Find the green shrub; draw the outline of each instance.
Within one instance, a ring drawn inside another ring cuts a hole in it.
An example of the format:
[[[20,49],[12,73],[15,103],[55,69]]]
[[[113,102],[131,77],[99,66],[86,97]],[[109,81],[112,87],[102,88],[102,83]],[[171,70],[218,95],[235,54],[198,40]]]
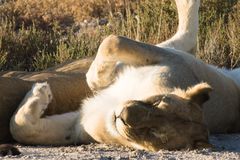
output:
[[[108,0],[93,0],[89,1],[79,0],[7,0],[0,5],[0,70],[22,70],[33,71],[42,70],[70,59],[77,59],[95,54],[99,45],[103,38],[110,34],[123,35],[138,40],[153,44],[158,43],[172,36],[176,30],[177,26],[177,16],[175,2],[166,0],[116,0],[112,1]],[[200,25],[198,45],[198,57],[209,63],[223,67],[232,68],[240,66],[240,26],[239,28],[240,20],[240,1],[236,0],[225,0],[221,1],[215,0],[202,0],[200,10]],[[82,29],[78,30],[79,23],[85,20],[97,19],[101,17],[108,18],[109,22],[107,26],[98,26],[94,28]]]

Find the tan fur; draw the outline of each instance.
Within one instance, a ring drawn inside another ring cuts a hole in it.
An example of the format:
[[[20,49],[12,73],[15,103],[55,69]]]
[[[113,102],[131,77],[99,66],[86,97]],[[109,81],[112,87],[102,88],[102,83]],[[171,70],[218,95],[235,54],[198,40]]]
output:
[[[22,99],[23,99],[25,95],[31,87],[32,83],[21,80],[12,78],[1,78],[0,76],[0,89],[1,87],[0,98],[1,96],[0,105],[1,109],[0,114],[0,128],[1,132],[0,137],[0,143],[2,143],[10,141],[12,139],[11,136],[9,129],[9,125],[10,119],[17,107],[20,103]]]
[[[41,104],[25,101],[19,106],[19,110],[14,114],[13,119],[10,125],[15,138],[22,143],[39,144],[62,144],[100,142],[103,143],[116,143],[135,148],[156,151],[160,149],[173,149],[209,147],[208,140],[208,130],[212,133],[220,133],[235,132],[240,130],[239,120],[240,116],[239,110],[240,102],[240,89],[237,80],[217,69],[202,62],[184,51],[188,51],[188,48],[194,48],[196,43],[190,43],[183,38],[180,43],[175,38],[170,41],[178,43],[172,50],[168,44],[159,47],[135,41],[124,37],[111,35],[104,40],[100,46],[97,54],[87,73],[87,81],[90,87],[96,91],[95,95],[85,100],[80,108],[79,112],[73,112],[46,117],[42,117],[40,112],[35,115],[28,112],[20,112],[21,108],[25,110],[31,110],[32,108],[47,107],[49,102],[41,98]],[[194,6],[198,9],[199,5],[199,0],[186,0],[183,4],[189,7]],[[36,125],[32,126],[26,117],[32,116],[36,118]],[[30,139],[28,133],[38,129],[40,133],[32,134]],[[180,46],[185,43],[190,44],[180,50],[176,46]],[[35,98],[30,93],[25,96],[30,99]],[[63,105],[60,98],[57,106]],[[54,85],[50,84],[54,96]],[[77,87],[72,82],[70,86]],[[68,96],[64,101],[72,96]],[[22,125],[18,125],[20,120]],[[66,91],[62,89],[61,93]]]

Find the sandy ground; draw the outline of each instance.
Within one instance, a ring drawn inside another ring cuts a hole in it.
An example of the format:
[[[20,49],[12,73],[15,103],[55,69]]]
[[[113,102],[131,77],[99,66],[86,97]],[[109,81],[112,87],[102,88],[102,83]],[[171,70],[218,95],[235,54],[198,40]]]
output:
[[[180,160],[192,159],[205,160],[210,160],[214,159],[219,160],[236,159],[240,159],[240,134],[236,134],[232,135],[215,135],[211,136],[210,141],[215,147],[215,149],[208,149],[188,151],[168,151],[162,150],[156,153],[152,152],[148,152],[140,150],[136,150],[119,146],[115,146],[103,144],[94,144],[78,146],[58,147],[34,146],[29,146],[17,145],[22,154],[18,156],[7,156],[3,158],[0,157],[0,159],[6,160],[15,159],[31,159],[44,160],[49,159],[53,160],[62,159],[84,159],[88,160],[89,159],[110,160],[114,159],[118,160],[139,159],[157,159]]]

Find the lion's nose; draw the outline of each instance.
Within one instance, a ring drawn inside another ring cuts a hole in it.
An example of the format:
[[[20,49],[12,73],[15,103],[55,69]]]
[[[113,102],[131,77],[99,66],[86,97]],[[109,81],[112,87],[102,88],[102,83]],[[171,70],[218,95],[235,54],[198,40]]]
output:
[[[142,103],[138,101],[133,101],[135,102],[127,103],[126,105],[122,110],[120,114],[117,118],[120,118],[124,124],[130,127],[136,127],[140,125],[143,120],[145,120],[149,113],[149,109],[142,104]]]
[[[129,117],[131,117],[131,110],[130,112],[129,108],[123,108],[123,109],[120,114],[117,118],[120,118],[125,125],[129,125],[132,126],[130,125],[131,123],[131,121]],[[130,121],[130,124],[129,123]]]

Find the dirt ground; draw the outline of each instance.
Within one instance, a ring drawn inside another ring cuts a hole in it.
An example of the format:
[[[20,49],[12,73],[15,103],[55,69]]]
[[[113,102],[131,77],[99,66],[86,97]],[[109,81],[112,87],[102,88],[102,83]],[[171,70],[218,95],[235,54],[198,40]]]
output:
[[[77,159],[82,159],[87,160],[91,159],[106,160],[121,160],[136,159],[143,160],[153,159],[182,160],[192,159],[205,160],[218,160],[220,159],[225,160],[240,159],[240,134],[234,134],[230,135],[215,135],[211,136],[210,141],[215,147],[215,149],[208,149],[188,151],[168,151],[162,150],[156,153],[152,152],[148,152],[140,150],[136,150],[120,146],[116,146],[103,144],[94,144],[78,146],[57,147],[35,146],[29,146],[17,145],[22,154],[18,156],[12,156],[0,157],[0,159],[6,160],[19,159],[30,160],[34,159],[41,160],[51,160],[64,159],[68,160]]]

